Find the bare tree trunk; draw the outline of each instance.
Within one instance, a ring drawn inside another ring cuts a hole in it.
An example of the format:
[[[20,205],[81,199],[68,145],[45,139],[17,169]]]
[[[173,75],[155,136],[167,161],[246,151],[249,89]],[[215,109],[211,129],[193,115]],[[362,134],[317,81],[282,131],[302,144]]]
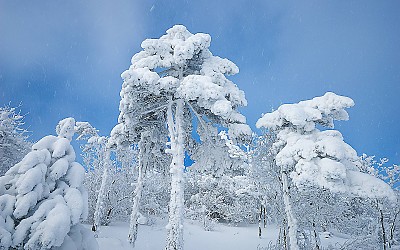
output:
[[[315,248],[315,249],[320,250],[319,242],[318,238],[318,234],[316,230],[315,222],[313,221],[312,223],[314,236]]]
[[[144,169],[143,162],[144,150],[145,150],[144,146],[145,138],[146,140],[144,133],[146,132],[142,132],[141,137],[139,144],[138,168],[138,178],[136,187],[134,193],[132,209],[130,220],[130,225],[128,239],[128,241],[134,248],[137,237],[138,229],[138,221],[137,223],[139,213],[140,201],[142,195],[142,191],[144,186]]]
[[[176,101],[175,123],[173,119],[172,108],[172,102],[168,105],[167,117],[168,127],[170,138],[170,149],[167,151],[172,154],[172,161],[170,166],[171,180],[171,196],[169,208],[169,222],[167,226],[167,237],[166,250],[183,250],[183,228],[184,188],[184,178],[183,174],[184,168],[184,132],[182,127],[183,115],[183,100],[180,99]]]
[[[101,218],[102,214],[104,200],[106,192],[106,186],[108,182],[108,173],[110,165],[110,149],[106,149],[105,154],[105,156],[103,160],[104,162],[103,172],[101,185],[99,191],[97,198],[95,210],[94,215],[94,219],[92,227],[92,231],[96,231],[100,223]]]
[[[299,247],[297,241],[297,221],[294,216],[290,201],[290,196],[289,192],[288,179],[287,173],[283,170],[281,173],[282,184],[283,190],[283,199],[285,208],[285,212],[287,221],[288,228],[289,248],[291,250],[299,250]]]
[[[396,228],[396,224],[397,218],[400,212],[400,209],[398,209],[395,214],[391,224],[390,227],[390,233],[389,240],[390,238],[390,243],[389,247],[393,242],[394,238],[394,233]]]
[[[262,215],[263,210],[263,206],[261,203],[260,208],[259,218],[258,223],[259,221],[258,228],[258,235],[260,239],[262,235],[261,225]]]
[[[386,250],[387,248],[387,242],[385,229],[384,222],[384,218],[382,208],[380,208],[379,204],[378,204],[380,216],[381,231],[382,235],[383,245],[383,249]]]
[[[263,227],[266,228],[266,207],[264,203],[263,210]]]
[[[288,249],[287,234],[287,224],[286,219],[284,219],[283,224],[284,224],[283,227],[283,244],[284,248],[282,248],[286,250]]]

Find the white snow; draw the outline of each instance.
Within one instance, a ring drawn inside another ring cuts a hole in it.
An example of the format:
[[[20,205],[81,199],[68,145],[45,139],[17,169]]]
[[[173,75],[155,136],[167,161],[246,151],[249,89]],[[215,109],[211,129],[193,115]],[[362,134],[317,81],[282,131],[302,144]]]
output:
[[[263,127],[271,129],[276,129],[284,124],[289,123],[296,127],[304,128],[305,131],[310,131],[314,129],[316,124],[317,123],[333,129],[333,120],[348,120],[348,114],[344,109],[354,106],[353,100],[347,97],[337,95],[331,92],[327,92],[324,96],[314,98],[310,100],[302,101],[296,104],[285,104],[281,106],[274,112],[265,114],[264,116],[257,121],[256,126],[259,128]]]
[[[84,170],[80,164],[75,162],[75,152],[70,144],[70,140],[74,133],[75,120],[71,117],[61,121],[57,127],[58,137],[52,136],[47,136],[32,146],[32,151],[25,156],[22,161],[6,172],[5,176],[0,177],[0,185],[1,189],[0,198],[2,209],[0,224],[4,224],[0,233],[1,247],[7,248],[12,247],[18,248],[23,244],[25,249],[47,249],[64,245],[64,239],[74,237],[68,234],[73,226],[79,226],[80,221],[87,215],[87,197],[82,185]],[[70,245],[71,241],[66,240],[65,244]],[[73,240],[80,245],[79,239]],[[80,246],[79,250],[84,250]]]
[[[196,221],[186,220],[184,226],[185,249],[196,250],[236,250],[253,249],[255,250],[268,249],[269,244],[275,243],[279,233],[279,229],[276,225],[268,224],[266,228],[262,228],[262,237],[258,238],[258,225],[229,226],[222,224],[217,224],[213,231],[205,231],[201,223]],[[107,250],[111,249],[120,250],[131,250],[132,248],[126,239],[129,224],[125,222],[115,222],[108,226],[102,226],[96,233],[96,239],[98,242],[101,250]],[[166,236],[165,224],[165,220],[156,219],[152,225],[145,225],[139,226],[138,238],[135,245],[135,250],[145,250],[164,249]],[[329,238],[324,238],[322,233],[320,233],[322,246],[335,245],[342,243],[347,239],[347,236],[341,235],[338,237],[334,235]]]

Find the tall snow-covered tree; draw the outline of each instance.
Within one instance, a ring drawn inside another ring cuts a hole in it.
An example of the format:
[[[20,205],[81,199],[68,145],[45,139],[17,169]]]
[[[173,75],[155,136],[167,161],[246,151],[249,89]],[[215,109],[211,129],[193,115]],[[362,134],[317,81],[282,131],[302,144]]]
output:
[[[74,132],[75,120],[71,118],[67,118],[59,122],[56,128],[57,136],[46,136],[32,146],[32,151],[26,155],[23,159],[9,170],[0,179],[0,245],[4,249],[98,249],[97,243],[89,231],[79,224],[87,215],[87,193],[83,187],[84,169],[79,163],[75,162],[75,153],[73,148],[70,144]]]
[[[7,170],[13,166],[18,162],[30,151],[31,143],[27,142],[26,130],[22,128],[23,124],[23,116],[16,112],[16,108],[6,107],[0,107],[0,175],[3,175]]]
[[[238,139],[244,135],[250,135],[250,128],[245,124],[246,118],[238,112],[237,108],[247,104],[243,91],[239,90],[236,85],[227,79],[225,75],[232,75],[238,73],[238,67],[228,60],[213,56],[209,50],[211,38],[208,34],[191,34],[183,25],[176,25],[167,31],[167,34],[157,39],[147,39],[141,43],[143,50],[132,57],[130,68],[121,75],[124,80],[121,97],[119,124],[113,129],[113,134],[137,137],[141,136],[135,124],[167,124],[168,132],[163,134],[169,138],[169,148],[167,152],[173,157],[170,165],[171,181],[171,195],[166,249],[183,249],[183,195],[184,189],[183,180],[185,149],[189,144],[193,117],[197,118],[199,124],[209,122],[228,127],[231,138]],[[135,103],[147,104],[139,109]],[[147,130],[149,126],[145,126],[143,129]]]
[[[162,105],[165,101],[165,97],[161,95],[157,95],[147,89],[148,85],[144,72],[135,72],[134,80],[130,81],[124,81],[120,95],[121,95],[119,123],[113,128],[108,146],[114,148],[121,150],[131,147],[133,145],[137,145],[138,150],[137,169],[138,171],[136,185],[133,197],[128,240],[134,247],[138,231],[138,221],[140,206],[145,180],[146,171],[150,171],[157,170],[162,173],[166,173],[167,169],[166,165],[169,158],[165,153],[165,145],[167,138],[167,130],[165,124],[165,109]]]
[[[266,114],[256,122],[256,126],[266,128],[272,133],[276,133],[276,139],[272,146],[276,153],[274,160],[280,172],[278,176],[282,186],[282,195],[288,228],[288,234],[290,249],[299,250],[298,237],[298,223],[293,209],[292,194],[311,187],[318,187],[326,189],[333,193],[343,193],[359,197],[379,199],[388,198],[394,198],[394,194],[391,188],[384,182],[367,174],[358,171],[357,166],[358,157],[356,152],[351,146],[344,142],[341,133],[335,130],[320,131],[316,125],[333,129],[333,120],[348,120],[348,114],[344,109],[353,106],[354,102],[350,98],[341,96],[329,92],[321,97],[316,97],[311,100],[303,101],[296,104],[285,104],[279,107],[276,111]]]

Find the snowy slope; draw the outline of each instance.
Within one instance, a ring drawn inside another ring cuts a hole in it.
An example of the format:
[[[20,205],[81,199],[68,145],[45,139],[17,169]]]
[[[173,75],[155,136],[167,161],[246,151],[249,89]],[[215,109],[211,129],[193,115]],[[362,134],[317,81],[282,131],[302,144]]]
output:
[[[184,248],[191,250],[241,250],[252,249],[256,250],[267,249],[268,244],[275,241],[278,235],[279,231],[276,225],[268,225],[263,230],[263,237],[259,239],[257,225],[244,226],[236,227],[218,224],[213,231],[204,231],[199,222],[190,221],[186,221],[184,229]],[[114,223],[109,226],[103,226],[96,232],[97,240],[101,250],[133,250],[127,241],[128,228],[129,226],[127,222],[120,222]],[[134,250],[149,250],[164,249],[165,246],[166,232],[165,226],[168,222],[159,220],[150,226],[143,225],[139,226],[138,239]],[[321,235],[322,244],[326,246],[330,244],[335,245],[336,242],[342,243],[347,239],[334,237],[326,239]]]

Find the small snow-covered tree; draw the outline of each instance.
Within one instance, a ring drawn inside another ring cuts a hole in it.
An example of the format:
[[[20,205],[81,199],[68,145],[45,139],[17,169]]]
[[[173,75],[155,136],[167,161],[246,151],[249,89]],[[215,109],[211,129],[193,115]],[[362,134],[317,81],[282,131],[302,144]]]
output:
[[[157,123],[167,124],[168,132],[164,134],[169,139],[167,152],[173,157],[170,165],[171,181],[171,194],[167,240],[167,249],[183,249],[183,202],[184,182],[183,178],[185,150],[189,144],[193,117],[197,118],[199,123],[210,122],[228,127],[231,137],[235,139],[250,134],[250,129],[245,123],[245,117],[237,111],[237,107],[246,105],[243,91],[239,90],[236,85],[227,79],[226,75],[236,74],[239,70],[233,62],[212,55],[209,49],[211,39],[209,35],[200,33],[192,35],[183,25],[176,25],[167,31],[167,34],[157,39],[148,39],[141,43],[143,50],[132,57],[130,69],[121,74],[124,80],[121,101],[119,123],[113,131],[117,135],[141,136],[141,131],[135,131],[136,125],[132,127],[128,124]],[[146,104],[143,109],[137,109],[135,103],[142,103]],[[127,111],[138,111],[137,113],[125,112]]]
[[[276,139],[272,146],[276,153],[274,160],[279,169],[279,179],[281,183],[283,200],[288,228],[288,234],[290,249],[299,249],[298,238],[298,222],[293,209],[293,195],[297,192],[312,187],[320,187],[335,193],[344,193],[358,197],[379,199],[388,198],[394,198],[394,194],[391,188],[382,181],[367,174],[359,172],[356,165],[358,158],[355,150],[349,145],[344,142],[341,134],[335,130],[320,131],[316,125],[333,129],[333,120],[348,120],[348,114],[344,109],[353,106],[354,102],[350,98],[341,96],[328,92],[324,96],[315,98],[295,104],[285,104],[279,107],[276,111],[266,114],[256,122],[258,128],[263,127],[276,134]]]
[[[56,128],[57,136],[46,136],[32,146],[32,151],[26,155],[23,159],[9,170],[0,179],[0,243],[3,249],[91,249],[98,249],[97,243],[89,231],[79,224],[87,215],[87,193],[83,187],[84,169],[79,163],[75,162],[75,153],[73,148],[70,144],[74,132],[75,120],[71,118],[67,118],[59,122]]]
[[[397,203],[388,204],[387,200],[373,200],[371,207],[375,208],[373,211],[379,219],[379,223],[375,224],[378,233],[378,237],[375,237],[379,245],[385,249],[400,245],[400,198],[400,166],[396,164],[389,166],[387,164],[389,160],[387,158],[383,158],[378,161],[374,159],[376,157],[363,154],[360,158],[360,163],[358,166],[361,171],[376,177],[384,181],[389,185],[390,185],[397,195]]]
[[[23,116],[16,112],[16,108],[6,107],[0,107],[0,175],[3,175],[7,170],[18,162],[30,151],[31,143],[27,142],[26,130],[22,128],[23,122]]]
[[[137,151],[129,147],[124,150],[119,150],[116,153],[117,159],[112,161],[106,158],[107,146],[108,138],[104,136],[100,136],[95,128],[87,122],[77,122],[75,128],[78,135],[77,140],[86,141],[82,146],[82,157],[86,171],[84,185],[88,191],[89,195],[89,212],[87,222],[92,223],[96,229],[98,225],[107,225],[113,217],[119,219],[126,219],[127,213],[130,209],[130,198],[132,191],[132,182],[134,177],[132,171],[134,163],[132,160]],[[106,188],[102,190],[103,194],[99,196],[100,187],[102,186],[105,168],[107,165],[107,178],[104,183]],[[100,204],[98,201],[100,196],[102,199]]]
[[[103,207],[104,209],[104,201],[106,197],[106,190],[108,187],[110,178],[109,177],[112,166],[111,155],[111,150],[107,147],[107,143],[108,139],[105,137],[97,135],[97,130],[88,123],[86,122],[79,122],[74,129],[79,133],[78,139],[88,138],[88,145],[84,148],[84,152],[93,151],[98,155],[91,159],[96,163],[98,167],[101,166],[102,174],[100,180],[100,186],[97,193],[96,203],[94,212],[93,221],[92,231],[96,231],[101,222],[102,215],[104,214]],[[91,160],[87,158],[85,159],[91,161]],[[100,171],[100,167],[98,170]]]

